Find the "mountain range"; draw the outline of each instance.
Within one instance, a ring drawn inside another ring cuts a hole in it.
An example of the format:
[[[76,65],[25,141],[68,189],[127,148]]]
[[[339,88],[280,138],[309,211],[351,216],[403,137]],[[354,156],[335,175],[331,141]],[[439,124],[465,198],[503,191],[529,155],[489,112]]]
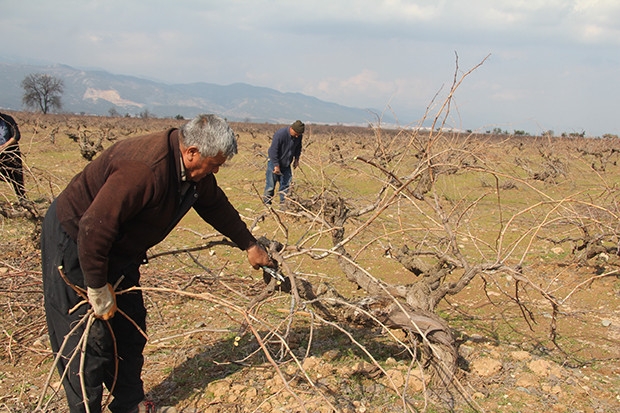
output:
[[[63,112],[80,114],[103,115],[117,114],[133,116],[148,115],[158,117],[177,117],[190,118],[200,113],[216,113],[231,121],[284,124],[299,119],[312,123],[354,125],[365,125],[376,122],[379,111],[371,109],[354,108],[320,100],[300,93],[283,93],[273,89],[241,83],[222,85],[203,82],[184,84],[168,84],[132,76],[112,74],[102,70],[91,70],[79,69],[60,64],[42,65],[5,62],[0,59],[0,108],[12,110],[23,110],[22,99],[24,92],[20,82],[29,74],[42,73],[51,75],[62,80],[64,84],[64,91],[61,98]],[[393,123],[388,114],[381,117],[383,124]]]

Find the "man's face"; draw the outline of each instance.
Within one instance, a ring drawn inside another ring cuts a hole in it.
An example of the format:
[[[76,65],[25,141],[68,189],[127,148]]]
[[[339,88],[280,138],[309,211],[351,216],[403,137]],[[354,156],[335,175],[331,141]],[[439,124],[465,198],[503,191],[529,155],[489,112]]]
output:
[[[227,159],[224,155],[220,154],[213,157],[202,157],[196,148],[189,147],[184,157],[184,162],[186,170],[186,177],[188,181],[198,182],[210,174],[216,174]]]

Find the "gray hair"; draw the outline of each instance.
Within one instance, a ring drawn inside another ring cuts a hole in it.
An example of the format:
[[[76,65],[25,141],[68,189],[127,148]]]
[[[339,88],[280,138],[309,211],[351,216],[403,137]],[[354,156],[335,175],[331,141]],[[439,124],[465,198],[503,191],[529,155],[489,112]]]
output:
[[[214,157],[221,153],[228,159],[232,158],[237,152],[237,143],[236,136],[233,131],[224,119],[214,114],[200,114],[180,128],[181,134],[181,141],[185,147],[196,146],[202,157]]]

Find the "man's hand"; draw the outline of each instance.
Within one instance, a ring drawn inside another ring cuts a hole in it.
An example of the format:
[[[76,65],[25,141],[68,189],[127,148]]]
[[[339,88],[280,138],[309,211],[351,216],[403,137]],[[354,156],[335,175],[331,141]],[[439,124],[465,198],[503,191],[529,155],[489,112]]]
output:
[[[113,317],[117,309],[115,293],[111,284],[107,283],[105,286],[98,288],[87,287],[87,293],[88,299],[94,311],[95,317],[103,320],[107,320]]]
[[[258,269],[264,266],[270,267],[274,265],[266,250],[258,244],[254,244],[247,249],[248,259],[250,264],[254,269]]]
[[[277,175],[281,175],[281,173],[279,165],[275,165],[274,168],[273,173]]]
[[[295,158],[292,165],[295,170],[299,165],[299,159],[296,158],[296,160]]]

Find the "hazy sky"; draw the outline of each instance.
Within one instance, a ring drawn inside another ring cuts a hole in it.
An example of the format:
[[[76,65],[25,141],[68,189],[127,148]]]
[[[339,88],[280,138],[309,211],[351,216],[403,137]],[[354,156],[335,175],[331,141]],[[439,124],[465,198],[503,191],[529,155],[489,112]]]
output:
[[[0,0],[0,36],[3,40],[0,57],[36,59],[81,68],[99,68],[112,73],[145,77],[169,83],[209,82],[224,85],[239,82],[268,87],[284,92],[299,92],[342,105],[390,111],[404,122],[419,122],[429,106],[429,118],[433,118],[455,79],[484,61],[457,89],[449,117],[449,126],[482,131],[497,128],[510,131],[521,130],[534,134],[549,130],[599,136],[605,133],[620,134],[620,0],[345,0],[167,0]]]

